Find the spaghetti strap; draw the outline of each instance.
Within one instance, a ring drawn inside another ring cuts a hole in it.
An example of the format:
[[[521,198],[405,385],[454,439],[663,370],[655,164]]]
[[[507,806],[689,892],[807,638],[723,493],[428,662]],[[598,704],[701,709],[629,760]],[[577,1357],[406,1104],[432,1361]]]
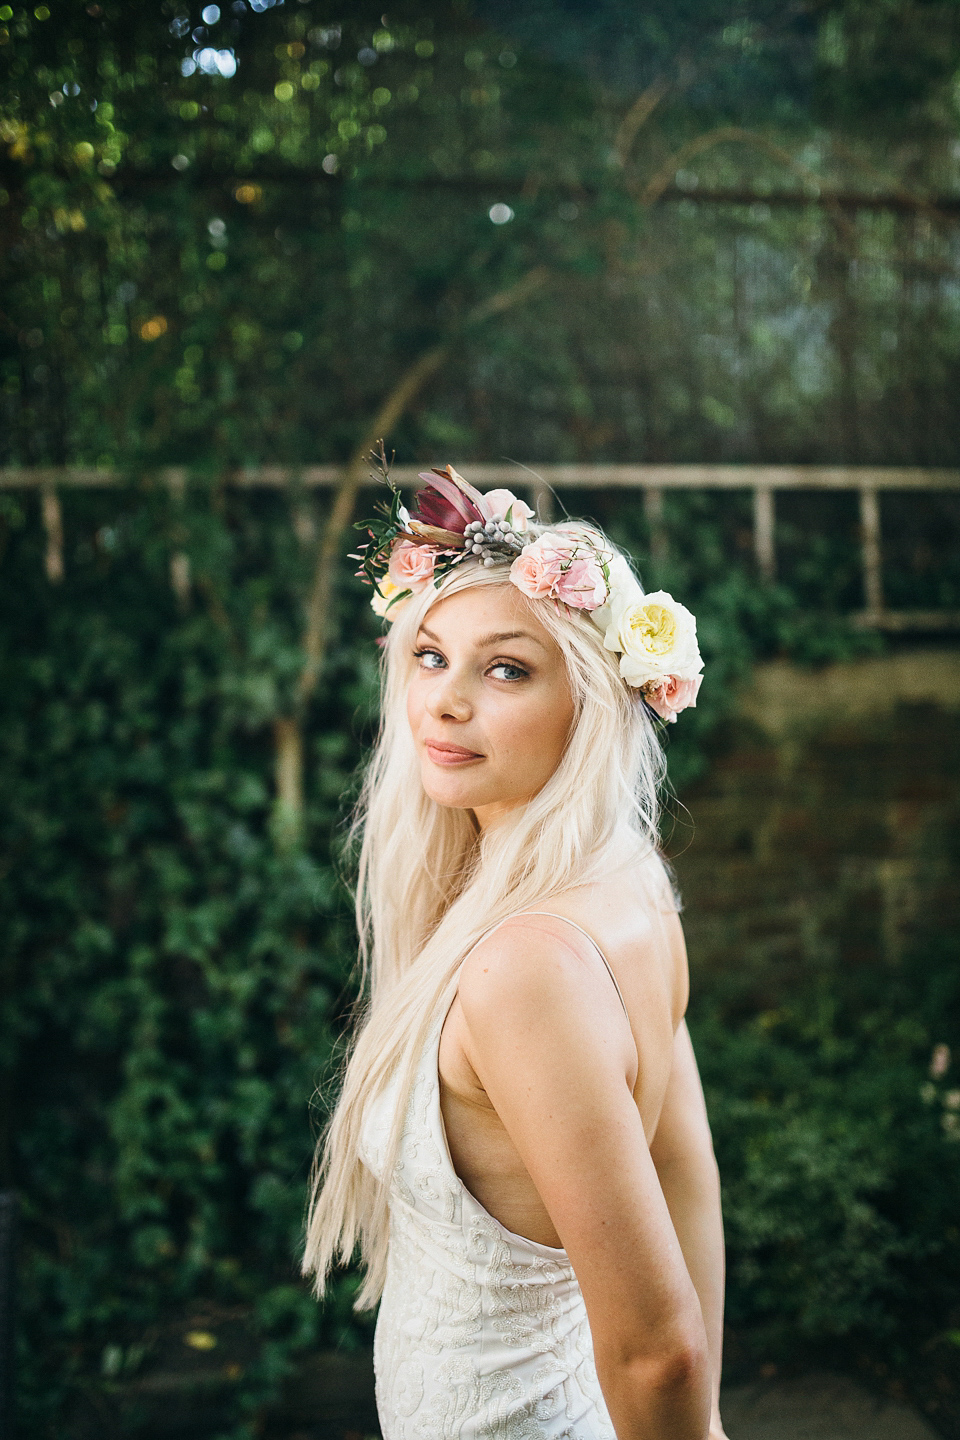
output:
[[[579,924],[566,916],[546,911],[521,911],[514,915],[508,916],[497,922],[482,934],[467,953],[459,968],[458,973],[466,959],[481,942],[488,938],[509,919],[520,918],[527,916],[541,916],[559,919],[574,927],[586,938],[596,951],[603,963],[615,988],[625,1015],[629,1022],[629,1014],[619,984],[612,968],[596,940]]]
[[[605,966],[619,998],[625,1014],[629,1021],[629,1014],[618,982],[613,970],[598,943],[582,926],[568,917],[555,912],[539,911],[518,912],[522,915],[537,915],[560,919],[575,928],[586,938],[596,951]]]

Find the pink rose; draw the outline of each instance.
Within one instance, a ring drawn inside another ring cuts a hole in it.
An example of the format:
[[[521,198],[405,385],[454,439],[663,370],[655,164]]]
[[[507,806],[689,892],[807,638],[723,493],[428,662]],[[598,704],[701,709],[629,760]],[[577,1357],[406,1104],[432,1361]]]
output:
[[[594,553],[588,552],[573,559],[566,567],[561,569],[555,583],[554,592],[557,598],[572,608],[594,610],[605,603],[608,593],[608,586],[598,559]]]
[[[429,546],[416,544],[409,541],[400,541],[392,550],[389,562],[389,574],[392,581],[401,589],[409,589],[415,593],[423,590],[433,577],[435,562],[435,550]]]
[[[593,610],[604,604],[608,597],[608,588],[600,559],[593,546],[575,533],[558,530],[546,532],[524,550],[512,566],[510,578],[522,592],[533,598],[553,597],[572,608]]]
[[[642,687],[642,692],[647,702],[659,716],[670,723],[674,723],[679,712],[688,707],[695,707],[697,695],[704,676],[698,675],[690,679],[681,679],[671,674],[658,681],[652,681]]]
[[[543,550],[539,548],[539,541],[523,550],[511,566],[510,575],[511,582],[530,598],[545,598],[550,595],[555,579],[555,571],[551,561]]]
[[[499,489],[484,493],[483,499],[489,508],[491,516],[505,517],[510,511],[512,527],[516,532],[524,532],[528,527],[528,523],[535,513],[525,502],[506,489]]]

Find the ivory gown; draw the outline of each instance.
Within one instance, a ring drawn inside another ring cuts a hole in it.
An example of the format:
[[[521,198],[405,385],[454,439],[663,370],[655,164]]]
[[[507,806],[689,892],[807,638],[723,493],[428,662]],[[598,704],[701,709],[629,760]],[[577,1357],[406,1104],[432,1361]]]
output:
[[[377,1402],[384,1440],[617,1440],[596,1376],[591,1335],[581,1291],[565,1250],[537,1243],[506,1230],[466,1189],[452,1166],[441,1115],[437,1056],[444,1014],[431,1032],[418,1065],[390,1189],[390,1231],[387,1277],[377,1323],[374,1352]],[[396,1088],[388,1087],[368,1114],[363,1133],[362,1160],[378,1179],[382,1176],[385,1151],[396,1100]]]

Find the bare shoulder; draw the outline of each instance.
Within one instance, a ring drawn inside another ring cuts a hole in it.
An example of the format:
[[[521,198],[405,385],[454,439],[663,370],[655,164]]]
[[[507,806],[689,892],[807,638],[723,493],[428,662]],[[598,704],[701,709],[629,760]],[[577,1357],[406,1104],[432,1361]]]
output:
[[[531,1096],[545,1087],[558,1097],[569,1089],[610,1086],[631,1089],[636,1076],[637,1054],[631,1027],[606,968],[588,939],[556,915],[520,915],[510,918],[476,947],[462,968],[457,999],[451,1013],[452,1030],[463,1055],[498,1115],[511,1103],[504,1087],[516,1086]]]
[[[509,919],[481,941],[464,962],[457,995],[468,1019],[502,1021],[505,1016],[525,1017],[528,1012],[542,1016],[547,1012],[573,1011],[586,1000],[598,1001],[606,1008],[612,988],[590,939],[558,914],[520,914]]]
[[[561,895],[550,906],[587,930],[608,961],[628,1002],[636,1026],[656,996],[667,1001],[674,1030],[685,1013],[689,987],[686,947],[675,892],[665,865],[657,854],[650,852],[638,858],[627,860],[606,877]]]

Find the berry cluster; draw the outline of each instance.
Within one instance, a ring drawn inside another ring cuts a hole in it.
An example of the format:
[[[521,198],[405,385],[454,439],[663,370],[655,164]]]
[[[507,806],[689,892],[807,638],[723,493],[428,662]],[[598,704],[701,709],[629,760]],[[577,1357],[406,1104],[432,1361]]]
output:
[[[525,540],[504,518],[495,516],[487,522],[473,521],[464,528],[465,554],[478,556],[484,566],[489,567],[507,560],[513,560],[523,549],[529,538]]]

